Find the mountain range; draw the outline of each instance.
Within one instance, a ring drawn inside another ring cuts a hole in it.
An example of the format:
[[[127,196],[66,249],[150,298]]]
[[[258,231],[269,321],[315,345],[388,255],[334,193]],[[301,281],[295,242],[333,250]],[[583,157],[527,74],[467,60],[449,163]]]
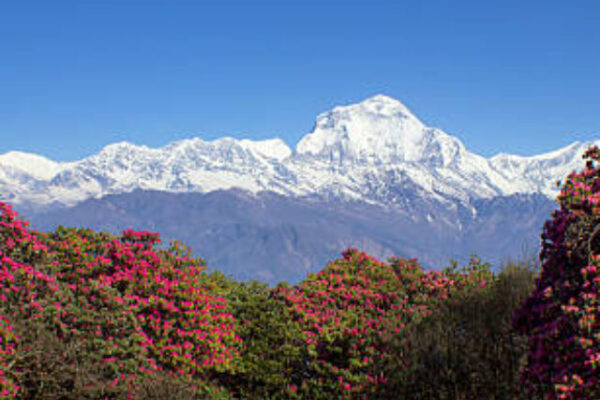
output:
[[[258,141],[225,137],[211,141],[194,138],[173,142],[158,149],[124,142],[108,145],[97,154],[75,162],[57,162],[35,154],[12,152],[0,155],[0,199],[13,205],[40,229],[52,229],[58,225],[78,225],[115,232],[128,227],[159,231],[165,240],[177,238],[191,246],[195,254],[206,258],[208,264],[242,279],[256,278],[273,283],[283,280],[297,282],[308,272],[318,270],[347,246],[355,246],[384,258],[392,255],[417,257],[430,267],[446,266],[450,258],[465,260],[472,252],[495,263],[537,249],[542,224],[550,215],[558,189],[555,183],[583,165],[581,155],[590,144],[577,142],[553,152],[529,157],[501,154],[488,158],[469,152],[458,138],[424,124],[401,102],[379,94],[355,105],[340,106],[318,116],[313,131],[304,136],[292,151],[281,138]]]

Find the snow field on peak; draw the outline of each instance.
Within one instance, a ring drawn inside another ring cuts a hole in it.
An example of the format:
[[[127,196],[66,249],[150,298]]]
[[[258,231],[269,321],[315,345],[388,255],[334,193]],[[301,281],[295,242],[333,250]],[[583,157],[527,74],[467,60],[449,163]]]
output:
[[[0,167],[5,173],[8,169],[12,169],[27,174],[35,179],[44,180],[50,179],[60,171],[68,166],[68,163],[64,163],[56,162],[39,155],[35,154],[16,151],[12,151],[1,155],[0,156]]]
[[[331,112],[319,115],[313,132],[308,134],[300,140],[296,148],[296,153],[325,157],[334,161],[353,160],[361,159],[373,162],[378,161],[415,161],[419,159],[425,133],[425,126],[400,103],[384,96],[377,96],[360,104],[334,108]]]

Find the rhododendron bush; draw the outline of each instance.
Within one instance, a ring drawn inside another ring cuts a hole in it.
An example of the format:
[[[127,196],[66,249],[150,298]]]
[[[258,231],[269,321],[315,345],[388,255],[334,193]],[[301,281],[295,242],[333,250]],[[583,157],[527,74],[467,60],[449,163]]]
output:
[[[443,273],[434,271],[427,273],[413,260],[394,258],[389,264],[377,260],[355,249],[349,249],[343,253],[343,258],[332,262],[318,273],[309,275],[307,279],[293,288],[282,285],[275,289],[275,295],[289,307],[293,320],[302,325],[305,343],[309,350],[309,356],[304,365],[304,378],[285,388],[287,398],[337,399],[369,399],[394,397],[394,393],[388,393],[386,367],[394,361],[404,359],[402,346],[390,346],[402,338],[406,324],[418,316],[431,313],[436,303],[450,296],[452,292],[465,285],[486,285],[487,273],[474,269],[468,274],[451,272]]]
[[[35,263],[40,262],[43,258],[46,248],[35,235],[30,233],[27,229],[27,223],[16,219],[16,213],[6,204],[0,203],[0,250],[0,398],[11,398],[15,396],[19,388],[17,376],[17,362],[21,339],[16,333],[14,328],[13,319],[35,319],[42,318],[46,298],[54,297],[59,290],[56,282],[53,278],[30,265],[27,261]]]
[[[27,352],[27,342],[20,348],[20,338],[12,334],[11,321],[39,319],[63,342],[81,342],[83,355],[91,366],[101,371],[101,382],[96,382],[99,394],[117,393],[124,384],[133,392],[138,378],[158,373],[187,378],[204,378],[215,372],[235,369],[240,362],[239,354],[240,340],[236,333],[234,317],[228,312],[226,300],[215,292],[201,260],[192,258],[177,243],[167,250],[155,248],[160,239],[154,233],[126,231],[118,238],[84,229],[61,229],[46,235],[29,232],[26,223],[16,218],[16,214],[7,204],[1,204],[0,235],[0,314],[2,321],[0,328],[0,397],[11,398],[19,391],[19,377],[27,375],[12,358],[21,351]],[[198,390],[209,391],[215,389],[204,384],[205,378],[198,381]]]
[[[546,399],[600,399],[600,303],[598,297],[600,293],[600,176],[600,152],[596,146],[585,152],[586,167],[583,171],[571,174],[566,180],[558,197],[560,208],[553,213],[553,219],[546,223],[542,237],[543,241],[541,256],[543,270],[537,281],[535,290],[515,318],[515,326],[529,336],[529,351],[528,362],[522,378],[533,393],[544,395]]]
[[[116,342],[125,336],[119,330],[129,325],[135,340],[140,347],[135,351],[145,355],[150,370],[166,370],[174,373],[192,376],[200,374],[207,369],[223,370],[238,361],[236,356],[239,339],[235,334],[234,319],[226,309],[226,302],[224,298],[210,294],[210,284],[206,281],[202,262],[171,251],[155,251],[152,247],[160,241],[155,233],[124,231],[120,238],[98,238],[89,230],[59,229],[57,233],[49,235],[48,242],[57,250],[51,263],[54,275],[80,296],[76,301],[89,302],[75,324],[90,330],[91,334],[109,340],[108,349],[121,347]],[[128,311],[114,321],[107,321],[103,324],[90,320],[89,314],[101,306],[103,311],[95,318],[102,318],[106,308],[114,307]],[[115,361],[120,359],[120,354],[111,352],[110,359]]]

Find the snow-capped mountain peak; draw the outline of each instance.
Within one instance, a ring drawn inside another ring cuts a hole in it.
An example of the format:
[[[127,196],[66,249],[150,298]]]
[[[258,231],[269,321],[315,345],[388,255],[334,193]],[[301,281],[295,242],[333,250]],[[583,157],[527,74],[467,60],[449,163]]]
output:
[[[424,124],[402,103],[385,95],[376,95],[357,104],[336,107],[318,116],[313,131],[302,138],[293,152],[284,141],[278,138],[257,141],[224,137],[209,141],[198,138],[182,139],[157,148],[123,142],[108,145],[96,154],[75,162],[55,162],[34,154],[11,152],[0,156],[0,198],[8,198],[15,204],[25,204],[32,208],[42,208],[54,205],[73,205],[89,198],[128,192],[138,189],[177,192],[206,192],[236,188],[255,193],[269,191],[288,196],[310,196],[341,197],[387,206],[402,206],[405,196],[468,205],[472,200],[521,193],[542,193],[550,198],[557,194],[555,181],[564,178],[570,171],[584,166],[580,156],[590,143],[576,143],[550,153],[529,157],[500,154],[488,159],[468,151],[458,138]]]
[[[441,154],[451,154],[464,147],[459,140],[448,135],[439,130],[426,127],[405,105],[385,95],[377,95],[355,105],[336,107],[331,111],[318,116],[314,130],[301,139],[296,148],[296,154],[317,156],[339,162],[395,163],[416,162],[431,159],[430,151],[434,149]],[[446,149],[447,146],[452,146],[450,150]]]

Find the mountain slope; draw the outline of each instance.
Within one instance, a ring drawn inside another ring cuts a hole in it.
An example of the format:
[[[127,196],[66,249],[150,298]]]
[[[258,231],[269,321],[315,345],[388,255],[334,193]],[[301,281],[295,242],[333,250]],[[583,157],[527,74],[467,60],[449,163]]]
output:
[[[448,265],[450,257],[465,262],[471,253],[475,253],[492,262],[500,262],[509,257],[518,258],[538,247],[541,224],[549,215],[555,204],[542,195],[520,195],[477,200],[474,213],[462,206],[451,212],[432,201],[425,205],[415,198],[414,213],[401,212],[362,202],[301,199],[269,193],[254,194],[236,189],[206,193],[174,193],[151,191],[137,191],[88,200],[73,207],[30,216],[33,227],[49,231],[59,225],[88,227],[118,233],[124,228],[158,231],[166,242],[176,238],[190,246],[195,254],[206,259],[209,266],[233,275],[239,279],[259,279],[273,284],[285,280],[294,283],[333,260],[348,246],[354,246],[383,259],[392,256],[417,257],[428,267],[438,268]]]

